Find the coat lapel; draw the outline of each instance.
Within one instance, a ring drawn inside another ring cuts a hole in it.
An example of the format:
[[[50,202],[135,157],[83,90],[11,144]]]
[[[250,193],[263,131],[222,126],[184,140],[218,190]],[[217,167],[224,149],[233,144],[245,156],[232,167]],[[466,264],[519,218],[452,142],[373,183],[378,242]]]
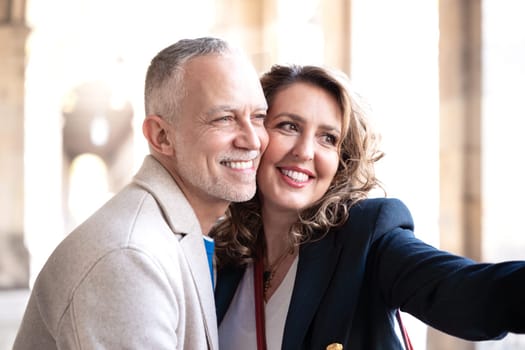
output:
[[[217,324],[213,291],[213,287],[211,282],[211,278],[202,236],[193,234],[189,234],[184,236],[180,242],[188,263],[198,295],[201,308],[205,324],[206,332],[210,349],[218,349],[218,339]]]
[[[336,245],[332,234],[319,241],[306,244],[301,247],[296,278],[292,298],[287,317],[283,338],[283,349],[298,349],[303,342],[304,338],[321,301],[322,297],[328,286],[334,269],[339,258],[341,248]]]
[[[174,180],[164,167],[151,155],[145,158],[143,166],[134,177],[134,182],[148,191],[156,200],[160,207],[169,226],[173,232],[183,235],[180,243],[190,269],[198,296],[204,321],[207,338],[210,349],[218,349],[218,335],[212,283],[200,225],[190,204]]]
[[[366,268],[367,254],[370,247],[372,236],[368,227],[357,226],[349,219],[346,224],[337,230],[331,231],[321,240],[305,245],[300,252],[300,258],[294,290],[283,337],[283,349],[298,349],[305,346],[315,349],[323,349],[331,343],[348,343],[349,331],[352,327],[356,307]]]
[[[215,290],[215,300],[218,324],[220,324],[225,315],[234,296],[237,288],[245,272],[245,267],[226,267],[219,270],[217,276],[217,282]]]

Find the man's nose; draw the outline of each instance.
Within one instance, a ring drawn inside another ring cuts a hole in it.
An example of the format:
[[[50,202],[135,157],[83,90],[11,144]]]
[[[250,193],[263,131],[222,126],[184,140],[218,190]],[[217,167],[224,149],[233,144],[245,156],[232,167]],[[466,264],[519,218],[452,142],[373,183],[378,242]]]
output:
[[[252,122],[245,122],[240,127],[239,134],[235,140],[235,146],[241,148],[253,150],[260,150],[263,144],[264,140],[266,140],[267,136],[266,130],[262,124],[260,125],[253,124]]]

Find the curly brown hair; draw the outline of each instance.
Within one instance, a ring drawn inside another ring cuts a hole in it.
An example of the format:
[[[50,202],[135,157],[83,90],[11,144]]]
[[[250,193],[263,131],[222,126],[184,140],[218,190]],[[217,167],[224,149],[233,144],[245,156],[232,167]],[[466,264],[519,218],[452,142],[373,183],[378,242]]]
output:
[[[377,148],[379,137],[373,131],[365,112],[365,106],[361,98],[351,89],[348,77],[344,73],[320,66],[276,65],[261,77],[261,82],[270,110],[276,94],[295,83],[307,83],[322,88],[335,98],[343,114],[342,127],[343,132],[339,146],[339,163],[337,171],[326,193],[317,201],[300,212],[296,223],[291,227],[288,237],[291,248],[295,249],[302,243],[322,237],[332,228],[343,224],[348,218],[350,207],[359,201],[366,198],[372,189],[382,187],[375,175],[374,163],[384,156]],[[241,203],[232,203],[222,220],[215,226],[210,234],[215,239],[217,262],[219,266],[230,265],[242,265],[253,261],[261,252],[260,246],[265,243],[261,237],[262,229],[261,204],[258,192],[250,201]]]

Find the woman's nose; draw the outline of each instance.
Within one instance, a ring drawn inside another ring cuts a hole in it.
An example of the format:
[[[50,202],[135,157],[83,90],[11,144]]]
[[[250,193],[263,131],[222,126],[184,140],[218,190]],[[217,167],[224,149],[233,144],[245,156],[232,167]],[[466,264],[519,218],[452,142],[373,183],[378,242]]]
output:
[[[308,161],[313,159],[315,150],[314,146],[314,142],[310,138],[304,137],[299,140],[292,151],[293,156],[298,159],[302,161]]]

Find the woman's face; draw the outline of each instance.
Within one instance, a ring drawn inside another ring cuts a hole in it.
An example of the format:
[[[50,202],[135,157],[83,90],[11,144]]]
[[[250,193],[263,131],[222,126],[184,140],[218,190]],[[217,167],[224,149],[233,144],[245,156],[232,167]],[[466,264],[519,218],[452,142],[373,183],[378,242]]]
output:
[[[342,114],[335,98],[324,90],[312,84],[304,83],[295,83],[276,94],[272,104],[269,108],[265,124],[269,135],[269,144],[261,160],[257,176],[258,186],[260,192],[264,210],[275,209],[281,212],[290,211],[296,212],[310,205],[324,195],[337,171],[339,158],[338,147],[341,135]]]

